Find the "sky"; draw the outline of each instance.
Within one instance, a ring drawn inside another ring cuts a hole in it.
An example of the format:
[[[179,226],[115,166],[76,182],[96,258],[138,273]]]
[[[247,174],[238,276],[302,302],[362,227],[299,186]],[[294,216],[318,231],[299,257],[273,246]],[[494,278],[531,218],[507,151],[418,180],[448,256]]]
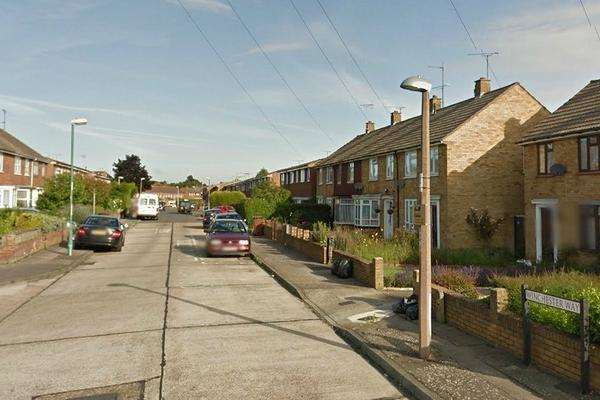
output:
[[[404,118],[420,114],[419,95],[399,89],[402,79],[419,73],[437,85],[441,83],[441,71],[430,66],[445,65],[445,105],[473,97],[473,81],[486,73],[483,57],[468,55],[478,50],[500,52],[492,58],[492,89],[518,81],[552,112],[591,80],[600,78],[600,39],[593,28],[600,25],[600,0],[583,0],[593,26],[589,25],[579,0],[488,0],[453,0],[471,36],[471,41],[449,0],[320,0],[372,87],[372,91],[342,45],[316,0],[293,0],[335,70],[317,48],[289,0],[230,0],[234,10],[226,0],[180,0],[257,104],[253,104],[203,38],[176,0],[4,0],[0,17],[0,108],[7,110],[5,129],[44,155],[67,160],[71,118],[87,117],[89,124],[76,130],[76,163],[87,168],[111,171],[114,160],[137,153],[155,180],[179,181],[191,174],[201,180],[215,182],[254,175],[262,167],[273,170],[325,156],[364,130],[365,116],[379,127],[389,124],[389,111],[400,107]],[[236,10],[295,94],[288,89],[235,16]]]

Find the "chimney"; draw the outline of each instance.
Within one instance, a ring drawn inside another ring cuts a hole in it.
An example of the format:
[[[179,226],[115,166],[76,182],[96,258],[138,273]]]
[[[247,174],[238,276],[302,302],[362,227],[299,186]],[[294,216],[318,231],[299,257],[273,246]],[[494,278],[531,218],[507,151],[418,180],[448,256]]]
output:
[[[490,80],[487,78],[482,77],[475,81],[474,97],[480,97],[489,92],[490,90]]]
[[[430,112],[431,114],[435,114],[440,108],[441,110],[442,99],[440,98],[436,95],[435,95],[429,100],[430,102]]]
[[[391,114],[391,125],[401,122],[401,112],[397,110],[394,110]]]
[[[365,125],[365,133],[367,133],[367,134],[375,130],[375,125],[373,121],[367,121]]]

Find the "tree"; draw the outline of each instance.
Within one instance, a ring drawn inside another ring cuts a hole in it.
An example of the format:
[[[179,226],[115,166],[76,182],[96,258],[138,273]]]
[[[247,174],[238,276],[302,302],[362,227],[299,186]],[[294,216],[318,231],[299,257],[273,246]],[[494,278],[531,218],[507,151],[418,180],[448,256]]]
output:
[[[132,183],[139,185],[141,178],[144,178],[143,189],[151,189],[151,177],[145,167],[141,163],[141,159],[136,155],[132,154],[130,155],[126,155],[124,160],[118,159],[113,165],[113,172],[116,179],[120,176],[123,176],[123,181]]]
[[[198,187],[203,186],[202,182],[199,180],[193,177],[193,175],[188,175],[186,179],[183,181],[177,183],[173,183],[170,185],[179,186],[180,188],[185,187]]]
[[[498,230],[505,219],[502,217],[496,219],[492,217],[487,209],[484,209],[480,211],[472,207],[467,214],[466,221],[475,231],[479,239],[488,247],[492,238]]]
[[[219,206],[223,205],[232,206],[236,205],[244,201],[246,197],[243,192],[237,191],[218,191],[210,194],[210,202],[211,206]]]
[[[64,173],[56,176],[46,181],[43,193],[38,197],[37,206],[40,210],[44,210],[50,212],[55,212],[69,204],[70,192],[70,174]],[[86,188],[85,179],[78,175],[74,176],[74,185],[73,196],[74,204],[89,204],[90,199],[89,194]]]
[[[261,170],[256,174],[256,178],[264,178],[268,176],[269,174],[268,170],[265,168],[261,168]]]

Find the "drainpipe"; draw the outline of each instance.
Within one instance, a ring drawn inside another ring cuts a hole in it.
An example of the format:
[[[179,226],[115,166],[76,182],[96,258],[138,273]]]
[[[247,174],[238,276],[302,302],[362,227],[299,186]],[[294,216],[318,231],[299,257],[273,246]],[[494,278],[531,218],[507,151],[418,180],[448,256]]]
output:
[[[400,213],[400,186],[399,188],[400,179],[399,175],[400,165],[398,161],[397,154],[398,156],[398,151],[394,151],[394,160],[396,165],[395,172],[395,179],[396,199],[396,203],[397,225],[397,229],[399,229],[401,225],[400,224],[401,220]]]

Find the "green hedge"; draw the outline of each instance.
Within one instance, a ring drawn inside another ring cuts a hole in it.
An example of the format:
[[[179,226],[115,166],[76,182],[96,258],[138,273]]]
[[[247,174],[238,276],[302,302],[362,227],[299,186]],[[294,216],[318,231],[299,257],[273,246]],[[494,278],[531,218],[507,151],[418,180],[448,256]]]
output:
[[[537,276],[495,277],[494,282],[497,286],[506,288],[509,293],[509,309],[514,312],[520,314],[522,309],[521,294],[521,285],[526,284],[533,290],[548,294],[573,300],[585,298],[590,302],[590,334],[593,342],[600,343],[600,277],[596,275],[584,274],[577,272],[555,272]],[[580,329],[578,315],[539,304],[532,303],[530,308],[532,320],[575,335],[579,334]]]
[[[246,198],[243,202],[233,205],[237,212],[245,218],[249,226],[252,226],[253,221],[256,216],[264,217],[264,218],[268,219],[272,217],[275,211],[276,207],[275,205],[267,200],[258,198]]]
[[[210,193],[210,201],[211,207],[222,206],[222,205],[229,206],[233,206],[242,203],[246,198],[245,193],[238,191],[218,191]]]
[[[65,220],[59,217],[54,216],[42,213],[26,212],[18,210],[5,209],[0,211],[0,235],[9,233],[29,230],[34,229],[40,229],[45,233],[59,230],[65,228]]]
[[[331,207],[324,204],[304,203],[298,204],[289,202],[279,206],[276,212],[276,216],[293,225],[305,228],[310,228],[317,222],[323,222],[330,225],[333,221],[332,220]]]

